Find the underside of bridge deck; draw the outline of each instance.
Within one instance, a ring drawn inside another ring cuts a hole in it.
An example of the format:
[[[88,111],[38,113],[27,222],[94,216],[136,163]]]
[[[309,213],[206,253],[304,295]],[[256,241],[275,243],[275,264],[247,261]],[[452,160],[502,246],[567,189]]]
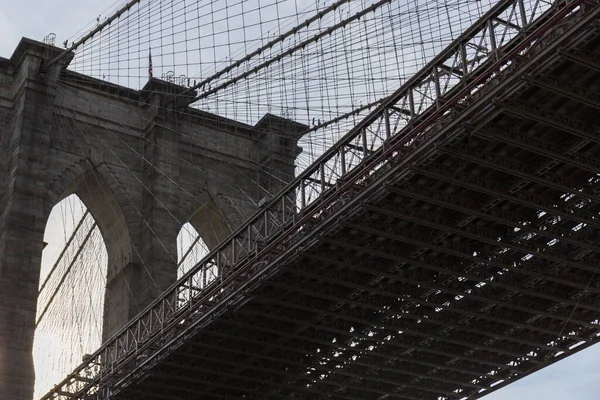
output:
[[[425,156],[390,181],[372,197],[302,251],[251,294],[247,301],[217,318],[118,394],[119,398],[318,399],[425,399],[478,397],[597,342],[600,334],[600,218],[600,137],[598,133],[600,102],[600,36],[593,30],[578,45],[557,51],[548,62],[537,66],[529,75],[516,77],[512,92],[488,105]]]

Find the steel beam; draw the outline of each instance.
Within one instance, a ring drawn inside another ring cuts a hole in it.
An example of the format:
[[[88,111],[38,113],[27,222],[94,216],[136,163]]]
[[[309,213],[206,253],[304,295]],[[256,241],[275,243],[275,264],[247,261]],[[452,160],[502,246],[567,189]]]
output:
[[[417,343],[413,344],[393,343],[388,346],[404,351],[418,351],[433,354],[444,357],[448,357],[450,360],[455,359],[463,360],[472,364],[481,365],[487,365],[491,367],[508,370],[519,370],[516,368],[496,361],[489,358],[480,359],[463,354],[453,352],[446,346],[441,350],[425,346],[421,346]],[[224,324],[238,327],[244,330],[256,331],[282,335],[283,333],[264,327],[260,327],[253,324],[249,324],[237,321],[228,320],[219,322]],[[308,342],[326,349],[329,348],[329,352],[337,350],[337,346],[333,346],[333,343],[317,339],[313,337],[304,336],[293,334],[285,334],[291,339]],[[392,362],[396,357],[390,354],[380,353],[374,351],[369,354],[389,358]],[[361,352],[348,347],[345,351],[350,353],[354,352],[358,357]]]
[[[541,75],[537,76],[526,76],[525,78],[526,82],[546,90],[553,93],[578,102],[593,108],[600,110],[600,93],[591,90],[585,87],[575,85],[571,82],[564,81],[547,75]]]
[[[565,252],[553,250],[551,246],[543,246],[538,243],[526,244],[527,240],[520,240],[520,244],[509,241],[503,238],[507,236],[505,232],[495,232],[485,228],[479,227],[473,227],[468,225],[463,228],[455,228],[456,225],[440,216],[431,214],[420,214],[416,212],[403,212],[379,206],[368,205],[365,208],[378,213],[422,225],[441,231],[447,232],[483,243],[496,248],[497,251],[507,248],[512,251],[521,252],[525,254],[532,254],[542,259],[592,272],[593,273],[598,272],[600,268],[578,262],[565,257],[560,256]],[[376,228],[376,224],[364,222],[359,224],[343,221],[342,225],[355,229],[365,231],[384,237],[394,238],[392,234],[388,231]],[[600,309],[592,309],[595,311],[600,312]]]
[[[504,112],[519,118],[528,119],[554,128],[591,142],[597,142],[599,139],[593,127],[581,122],[557,113],[523,101],[512,99],[513,100],[503,102],[500,106]]]
[[[329,374],[335,373],[336,375],[354,379],[364,379],[376,384],[397,386],[402,381],[396,380],[392,380],[378,377],[375,372],[384,370],[396,374],[422,378],[426,380],[430,380],[442,382],[448,384],[452,384],[457,382],[451,380],[429,375],[418,374],[407,370],[392,370],[389,368],[371,365],[363,365],[371,371],[361,374],[348,372],[348,365],[328,369],[308,364],[304,366],[305,371],[313,370]],[[300,376],[284,372],[280,369],[266,368],[255,365],[242,364],[241,367],[245,370],[254,370],[280,377],[278,381],[287,381],[300,378]],[[215,360],[214,358],[186,353],[177,353],[181,357],[209,363],[216,362],[234,367],[240,366],[237,361]],[[191,366],[186,366],[176,363],[161,363],[172,368],[184,368],[189,369],[195,372],[205,370],[205,368],[198,368]],[[365,389],[361,387],[345,384],[337,383],[329,381],[329,384],[361,390]],[[469,383],[461,383],[462,386],[478,389],[487,388],[483,386]],[[432,391],[425,387],[405,384],[408,386],[425,392]],[[379,391],[366,390],[374,393],[380,395],[387,393]],[[303,376],[304,380],[311,380],[311,377]],[[307,390],[308,393],[317,394],[312,390]]]
[[[404,184],[401,186],[388,186],[388,190],[393,193],[412,199],[417,199],[434,205],[463,213],[467,215],[481,218],[493,222],[505,225],[516,229],[520,232],[532,233],[541,237],[546,237],[550,239],[557,238],[567,243],[587,249],[596,251],[597,246],[592,245],[594,242],[585,238],[577,238],[577,232],[570,229],[561,229],[560,226],[549,224],[538,227],[534,224],[524,224],[522,220],[516,214],[495,208],[489,209],[482,211],[477,207],[471,201],[458,196],[429,189],[424,187],[412,186]],[[543,275],[534,271],[528,271],[521,268],[513,269],[516,273],[523,273],[539,278],[547,278],[547,275]],[[576,283],[569,281],[559,280],[555,282],[583,289],[586,289],[588,285],[584,283]],[[600,288],[591,287],[589,290],[600,293]],[[511,268],[509,265],[504,268]]]
[[[523,357],[523,354],[507,350],[503,348],[497,348],[493,346],[476,344],[476,346],[470,341],[457,338],[447,337],[406,327],[402,327],[403,334],[406,334],[427,339],[435,339],[448,344],[460,346],[469,349],[475,347],[478,349],[515,358]],[[248,311],[244,310],[240,315],[246,315],[252,317],[260,316],[266,319],[282,321],[293,324],[297,324],[301,323],[297,319],[280,315],[275,315],[269,314],[259,311]],[[347,335],[349,333],[342,330],[320,324],[308,323],[308,326],[316,330],[322,330],[336,334]],[[353,333],[349,336],[368,340],[370,336]],[[302,323],[307,323],[303,321]]]
[[[423,359],[412,353],[410,357],[406,357],[395,354],[377,352],[376,350],[371,350],[368,355],[375,360],[371,363],[362,363],[359,361],[355,361],[356,365],[361,365],[365,367],[371,367],[377,364],[377,368],[391,372],[400,373],[400,369],[390,367],[396,362],[400,362],[408,364],[418,364],[425,367],[434,368],[477,377],[485,374],[487,370],[483,371],[478,371],[455,367],[445,364],[448,360],[440,361],[440,363],[435,363],[427,359]],[[251,344],[264,347],[269,346],[269,342],[256,341],[237,335],[228,334],[223,337],[227,340],[227,346],[220,346],[197,342],[191,342],[190,345],[201,348],[214,349],[226,352],[243,355],[248,357],[253,356],[268,362],[277,362],[292,365],[298,367],[309,367],[313,368],[317,371],[324,371],[324,367],[314,364],[305,364],[292,361],[288,359],[278,358],[262,354],[258,354],[240,350],[230,347],[234,344],[239,342]],[[322,354],[318,352],[308,353],[305,351],[290,347],[284,346],[277,346],[284,351],[295,352],[299,355],[310,357],[318,357]],[[346,351],[353,355],[359,355],[362,353],[357,349],[350,348]],[[336,359],[332,359],[329,364],[343,366],[343,361]],[[204,332],[219,338],[223,338],[222,334],[216,332],[204,331]],[[444,355],[437,354],[435,355],[449,359],[449,355]],[[424,350],[413,349],[411,347],[409,350],[424,352]],[[469,361],[469,366],[476,363],[472,361]],[[514,368],[516,372],[519,369]]]
[[[392,335],[406,328],[400,325],[395,324],[389,320],[401,315],[404,318],[415,321],[422,321],[421,317],[414,315],[403,315],[400,310],[394,311],[392,298],[392,294],[390,291],[387,296],[391,300],[385,304],[390,307],[390,311],[386,311],[379,316],[387,322],[378,322],[346,314],[337,314],[322,308],[310,307],[300,304],[282,301],[268,300],[264,300],[265,302],[304,311],[326,316],[336,319],[362,324],[366,326],[372,326],[377,325],[376,330],[380,331],[384,335]],[[515,336],[511,336],[496,332],[492,332],[479,329],[475,326],[455,324],[447,320],[443,320],[436,318],[434,314],[429,315],[426,322],[445,328],[450,327],[456,330],[473,333],[491,338],[499,338],[517,344],[548,349],[554,348],[543,343],[535,342]],[[331,282],[346,287],[354,288],[372,294],[372,290],[364,288],[354,282],[338,279]],[[416,300],[412,297],[400,295],[399,298],[408,303],[414,302],[418,304],[436,307],[438,305],[426,304],[429,302]],[[320,277],[316,274],[308,274],[302,273],[303,276]],[[320,297],[318,293],[313,295],[316,298]],[[443,305],[439,308],[447,309]]]
[[[481,296],[444,287],[431,282],[415,280],[411,278],[406,278],[406,274],[387,273],[378,269],[361,266],[344,261],[335,260],[324,256],[319,256],[307,253],[304,256],[319,262],[350,269],[380,277],[393,280],[405,280],[413,285],[428,287],[435,290],[446,291],[455,295],[479,301],[483,301]],[[483,319],[492,322],[508,325],[517,328],[535,331],[555,337],[559,336],[561,332],[549,330],[530,324],[497,317],[447,305],[413,297],[406,297],[405,300],[436,308],[441,308],[470,317]],[[306,289],[300,289],[288,284],[269,282],[269,285],[285,288],[287,290],[297,292],[305,295],[322,296],[333,301],[343,302],[356,307],[360,306],[369,308],[375,311],[380,311],[381,307],[367,304],[351,299],[322,294]],[[466,278],[476,282],[483,279],[466,271],[460,273],[440,267],[436,264],[425,264],[422,260],[412,265],[422,266],[427,265],[427,269],[434,271],[453,275],[457,278]],[[284,269],[291,273],[316,279],[316,274],[308,272],[303,269],[287,267]],[[489,280],[486,284],[509,290],[522,290],[522,288],[516,288]],[[591,339],[575,336],[571,336],[575,340],[588,341]],[[412,262],[408,258],[407,263]],[[390,314],[386,310],[384,314]]]
[[[476,177],[472,177],[461,173],[449,173],[441,167],[433,166],[426,168],[418,166],[412,169],[419,174],[460,186],[504,200],[517,204],[525,205],[534,209],[546,212],[547,214],[554,215],[598,228],[600,228],[600,224],[593,215],[580,211],[574,213],[554,206],[547,201],[534,194],[517,192],[511,195],[507,188]]]
[[[570,61],[590,69],[600,72],[600,58],[598,55],[588,52],[582,50],[576,49],[562,50],[562,49],[558,51],[558,55],[562,58]]]
[[[508,157],[502,157],[495,155],[490,155],[480,150],[459,145],[455,145],[451,147],[444,147],[440,149],[440,152],[465,160],[499,171],[509,174],[522,179],[560,191],[574,195],[591,201],[600,202],[600,197],[592,193],[580,192],[576,188],[567,186],[567,179],[558,179],[550,174],[545,177],[537,176],[531,167]]]
[[[443,245],[437,244],[433,242],[427,242],[427,238],[420,238],[413,233],[409,233],[407,229],[382,230],[377,228],[375,224],[368,225],[364,223],[358,223],[344,222],[344,226],[349,228],[387,238],[400,243],[407,243],[418,246],[420,245],[427,249],[434,249],[443,253],[465,259],[471,260],[478,263],[491,265],[493,264],[484,258],[475,256],[469,256],[465,248],[454,242]],[[529,254],[528,250],[522,253]],[[509,247],[506,244],[504,248]]]
[[[554,313],[520,305],[513,302],[499,301],[497,299],[489,298],[482,298],[482,301],[496,303],[505,307],[532,314],[544,316],[546,318],[562,320],[566,323],[572,323],[587,328],[598,329],[600,326],[595,324],[560,315],[554,311]],[[378,250],[371,247],[359,245],[342,241],[329,239],[324,239],[329,243],[333,244],[353,250],[362,252],[380,257],[403,262],[403,258],[391,253]]]
[[[413,303],[434,309],[442,309],[454,313],[465,315],[468,319],[475,318],[483,320],[487,320],[488,316],[484,313],[453,307],[451,304],[437,303],[429,299],[425,300],[417,297],[419,295],[406,290],[407,295],[394,295],[394,292],[379,288],[377,292],[379,295],[387,297],[390,300],[384,305],[388,306],[399,299],[404,301],[408,304]],[[465,298],[474,300],[489,304],[494,304],[494,298],[490,299],[472,294],[467,290],[460,290],[453,288],[436,284],[426,280],[419,280],[406,275],[397,275],[390,279],[398,280],[409,283],[415,286],[427,288],[439,291],[445,294],[450,294],[454,297],[458,296]],[[546,347],[545,343],[532,342],[531,339],[521,338],[517,336],[510,337],[494,331],[491,334],[502,337],[506,340],[542,347]],[[324,276],[298,269],[295,271],[296,275],[314,279],[318,278],[332,280],[330,276],[322,277]],[[355,283],[338,279],[331,282],[336,284],[357,289],[361,287]],[[444,320],[439,320],[430,316],[428,322],[450,327],[454,323]],[[528,325],[524,322],[518,321],[511,321],[507,323],[515,327],[528,329]],[[385,311],[383,318],[394,317],[398,315],[392,311]],[[412,316],[407,314],[402,317],[414,320],[421,320],[420,316]],[[549,341],[562,335],[557,332],[551,332]],[[577,341],[589,341],[589,339],[581,338],[577,336],[568,336]],[[345,300],[350,304],[358,306],[360,302],[349,300]],[[456,329],[474,330],[466,326],[457,326]],[[486,335],[491,333],[475,329],[478,333]],[[372,290],[362,289],[366,293],[372,293]],[[313,294],[314,297],[322,296],[321,293]],[[377,275],[378,271],[373,271],[372,274]],[[600,330],[600,326],[595,326],[596,330]],[[518,291],[517,287],[509,290]],[[332,300],[338,301],[334,296]],[[531,330],[537,330],[534,326]],[[348,265],[349,269],[354,266]],[[492,320],[497,318],[491,317]],[[401,326],[397,329],[401,330]]]
[[[580,154],[575,157],[569,156],[569,152],[565,152],[564,146],[559,146],[541,139],[532,137],[528,137],[523,133],[515,131],[509,128],[491,124],[487,124],[481,127],[470,130],[468,131],[474,135],[488,140],[504,142],[540,155],[547,157],[555,162],[561,162],[576,167],[594,174],[600,169],[600,162],[595,158]]]
[[[341,369],[338,373],[344,374],[343,368],[344,362],[336,358],[329,360],[329,368],[314,363],[310,363],[308,357],[306,363],[300,363],[288,359],[273,357],[263,354],[235,349],[227,345],[221,346],[195,342],[190,344],[201,349],[216,350],[223,353],[227,353],[231,354],[235,357],[239,356],[251,358],[257,358],[257,362],[263,365],[268,365],[272,362],[274,366],[281,365],[279,366],[288,365],[293,368],[311,369],[317,372],[325,373],[330,372],[330,369],[335,368]],[[390,361],[393,360],[408,364],[418,364],[426,367],[433,368],[470,375],[472,378],[481,376],[481,372],[468,371],[441,364],[437,364],[430,362],[421,361],[413,356],[409,357],[403,357],[383,358],[377,355],[371,355],[375,360],[369,363],[359,361],[366,358],[363,356],[352,364],[366,368],[371,368],[375,367],[380,370],[394,373],[401,374],[403,370],[398,368],[392,368]],[[182,353],[182,357],[197,357],[186,352]],[[315,353],[307,356],[316,357],[320,354]],[[349,377],[358,377],[360,376],[350,374]],[[377,357],[381,358],[377,361]]]

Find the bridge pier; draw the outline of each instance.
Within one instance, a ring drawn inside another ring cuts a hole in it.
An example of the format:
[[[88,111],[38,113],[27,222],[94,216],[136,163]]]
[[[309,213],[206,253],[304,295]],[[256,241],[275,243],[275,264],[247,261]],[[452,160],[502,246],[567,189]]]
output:
[[[33,397],[34,375],[32,351],[44,230],[50,211],[57,202],[72,193],[78,194],[95,219],[106,244],[109,259],[102,338],[108,339],[177,279],[176,237],[183,223],[191,221],[209,247],[214,247],[254,210],[259,201],[280,188],[293,176],[298,136],[307,127],[272,115],[266,115],[255,127],[177,104],[174,109],[173,95],[181,101],[184,88],[152,78],[141,91],[120,87],[66,70],[43,72],[42,64],[61,50],[24,38],[10,59],[0,60],[0,100],[0,204],[2,211],[0,215],[0,399],[5,400],[29,400]]]
[[[0,80],[9,81],[9,85],[0,85],[0,98],[6,108],[6,99],[11,99],[11,107],[3,109],[0,121],[0,158],[3,163],[0,174],[2,189],[0,196],[0,289],[0,398],[8,400],[32,399],[33,393],[34,369],[32,355],[40,266],[43,247],[43,239],[47,215],[46,184],[40,177],[40,167],[46,163],[50,150],[50,142],[46,127],[51,125],[54,95],[51,85],[45,80],[54,78],[49,74],[40,75],[39,71],[44,58],[58,53],[54,49],[19,46],[10,60],[0,59]]]

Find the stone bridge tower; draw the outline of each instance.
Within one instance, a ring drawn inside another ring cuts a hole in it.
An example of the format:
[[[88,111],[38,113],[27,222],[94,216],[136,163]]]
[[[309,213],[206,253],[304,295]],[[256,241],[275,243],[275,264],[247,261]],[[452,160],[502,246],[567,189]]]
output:
[[[255,127],[187,107],[192,97],[183,95],[184,88],[152,78],[140,92],[65,70],[64,65],[46,67],[48,60],[59,54],[61,50],[24,38],[10,59],[0,58],[0,396],[2,400],[28,400],[32,398],[34,377],[32,351],[43,237],[47,219],[54,205],[69,194],[76,193],[94,216],[106,243],[109,260],[104,323],[104,340],[112,335],[176,280],[176,236],[183,222],[190,221],[210,248],[214,246],[248,215],[252,213],[260,199],[276,191],[293,177],[299,134],[306,126],[268,114]]]

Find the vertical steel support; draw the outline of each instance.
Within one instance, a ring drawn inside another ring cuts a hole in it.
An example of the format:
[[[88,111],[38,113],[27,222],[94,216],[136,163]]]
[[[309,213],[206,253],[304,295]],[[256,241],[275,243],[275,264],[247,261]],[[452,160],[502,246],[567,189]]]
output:
[[[386,108],[385,112],[384,110],[385,124],[385,134],[386,142],[383,143],[384,146],[388,139],[390,139],[391,135],[390,113],[389,109]]]
[[[521,29],[521,33],[523,33],[528,25],[527,19],[525,6],[524,4],[524,0],[520,0],[516,1],[518,2],[519,11],[521,15],[521,25],[522,23]]]
[[[319,173],[321,178],[320,180],[321,192],[319,193],[323,194],[325,191],[325,170],[324,163],[320,163],[319,166]]]
[[[221,276],[221,251],[218,251],[216,255],[216,259],[217,271],[216,270],[217,276]],[[202,278],[203,290],[207,285],[207,274],[206,267],[203,267],[202,272]]]
[[[300,211],[304,210],[306,206],[305,182],[303,178],[300,182],[300,186],[301,204],[301,209]]]
[[[257,238],[260,239],[265,240],[268,238],[269,234],[268,223],[269,225],[268,213],[268,209],[264,214],[264,237],[262,238]]]
[[[160,305],[157,311],[156,315],[157,321],[157,325],[160,329],[161,335],[163,331],[164,332],[163,320],[162,316],[164,313],[164,305],[165,297],[162,297],[160,301]],[[118,342],[117,340],[117,344],[118,346]],[[118,354],[118,350],[117,348],[117,352]]]
[[[189,297],[188,301],[189,303],[189,307],[187,307],[191,309],[194,302],[192,301],[193,297],[193,289],[192,291],[193,285],[193,275],[190,275],[188,285],[189,283]]]
[[[408,87],[409,100],[410,114],[411,120],[411,124],[415,116],[415,106],[414,101],[413,88],[411,87],[409,89]]]
[[[468,62],[466,48],[465,43],[460,43],[459,45],[459,49],[461,60],[463,72],[463,81],[466,85],[467,80],[465,79],[468,75]]]
[[[231,258],[232,256],[231,265],[235,265],[236,263],[237,258],[236,255],[236,246],[237,240],[234,238],[232,241],[232,253]]]
[[[493,55],[493,60],[496,61],[498,60],[500,55],[498,53],[494,27],[492,19],[489,19],[487,23],[488,33],[490,41],[491,50]]]
[[[141,321],[139,318],[136,323],[136,333],[137,331],[136,338],[136,352],[138,349],[139,343],[141,339],[142,334],[141,330]]]
[[[242,248],[246,248],[248,252],[249,251],[251,247],[251,242],[252,226],[250,225],[248,225],[246,229],[246,234],[244,235],[245,237],[240,241],[242,245]]]
[[[287,219],[287,214],[285,209],[286,197],[287,196],[282,196],[281,201],[281,222],[280,226],[284,225],[286,223]]]
[[[435,101],[436,109],[439,109],[440,105],[441,92],[440,83],[440,78],[438,68],[439,67],[435,66],[433,68],[433,73],[435,90],[436,96]]]

